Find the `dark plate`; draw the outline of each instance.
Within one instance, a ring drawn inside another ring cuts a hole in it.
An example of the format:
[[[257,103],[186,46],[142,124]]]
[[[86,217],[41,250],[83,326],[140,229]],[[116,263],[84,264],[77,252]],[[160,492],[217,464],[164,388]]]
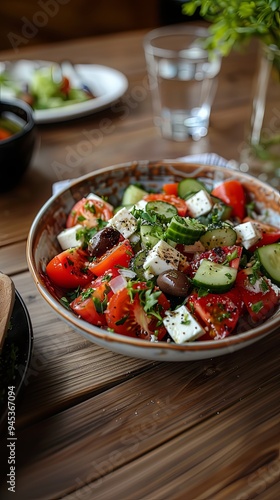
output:
[[[14,386],[15,398],[17,400],[24,384],[31,358],[33,343],[33,335],[32,326],[28,311],[19,293],[16,290],[15,297],[15,302],[10,322],[11,326],[8,331],[0,358],[0,429],[4,425],[7,415],[7,392],[9,386]]]

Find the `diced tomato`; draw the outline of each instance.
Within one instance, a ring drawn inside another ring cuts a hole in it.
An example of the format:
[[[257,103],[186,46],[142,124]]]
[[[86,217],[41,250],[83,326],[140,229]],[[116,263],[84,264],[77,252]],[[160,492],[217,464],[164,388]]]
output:
[[[152,194],[145,195],[143,199],[148,202],[149,201],[154,201],[158,200],[160,201],[164,201],[173,205],[177,208],[178,214],[178,215],[182,217],[186,216],[187,212],[187,205],[185,201],[181,198],[172,194],[156,194],[150,193]]]
[[[245,207],[246,199],[245,192],[243,186],[240,181],[236,180],[229,180],[220,184],[212,190],[211,194],[216,197],[222,200],[223,202],[232,207],[232,216],[235,216],[242,220],[245,216]]]
[[[110,204],[105,201],[101,201],[92,199],[83,198],[75,204],[70,213],[67,219],[66,223],[66,227],[69,228],[75,226],[76,224],[80,224],[87,227],[98,227],[100,220],[107,221],[113,217],[113,210]]]
[[[255,245],[249,249],[252,251],[253,251],[257,248],[267,245],[279,242],[280,240],[280,230],[276,231],[278,232],[271,232],[263,233],[261,240]]]
[[[205,296],[199,296],[195,293],[189,296],[187,303],[188,307],[202,325],[206,330],[207,334],[199,338],[200,340],[221,339],[226,337],[232,333],[239,319],[242,307],[242,303],[240,298],[235,290],[230,291],[222,294],[215,294],[209,293]]]
[[[253,270],[249,268],[239,271],[237,275],[235,287],[238,291],[252,320],[255,322],[263,321],[273,310],[279,299],[269,282],[265,277],[259,277],[254,275]]]
[[[3,140],[8,138],[13,134],[7,130],[3,128],[0,128],[0,140]]]
[[[107,324],[114,332],[131,337],[141,338],[151,341],[152,335],[156,336],[158,340],[162,340],[167,333],[166,329],[158,317],[154,316],[149,310],[145,311],[141,301],[140,294],[144,295],[145,301],[145,293],[149,293],[146,283],[138,283],[132,286],[134,291],[131,297],[131,292],[125,288],[113,295],[109,302],[107,309],[105,313],[107,320]],[[160,292],[154,305],[154,309],[159,317],[163,317],[165,311],[170,308],[170,303],[162,292]],[[154,291],[158,291],[156,288]]]
[[[67,95],[69,95],[68,94],[70,90],[70,79],[65,76],[63,76],[62,81],[60,85],[60,88],[61,92]]]
[[[73,300],[70,305],[71,309],[79,316],[86,321],[97,326],[107,326],[105,311],[109,300],[113,293],[110,287],[110,282],[114,277],[118,275],[118,271],[116,270],[108,270],[105,275],[99,277],[93,281],[84,288],[78,297]]]
[[[94,259],[90,264],[90,271],[96,276],[100,276],[106,273],[108,269],[120,268],[121,267],[128,268],[132,258],[134,254],[130,241],[126,239],[121,241],[116,245],[106,252],[100,257]]]
[[[200,265],[202,259],[206,259],[216,263],[223,264],[228,263],[229,267],[237,269],[239,268],[240,259],[242,254],[242,247],[235,245],[225,247],[217,247],[207,251],[201,253],[195,256],[191,261],[187,270],[188,275],[192,278]]]
[[[179,183],[177,182],[173,183],[167,183],[163,185],[163,192],[168,195],[173,195],[177,197],[178,195],[178,187]]]
[[[92,279],[92,275],[89,269],[89,258],[86,252],[79,248],[71,248],[66,250],[65,250],[54,257],[47,265],[46,272],[51,281],[57,286],[63,288],[76,288],[79,286],[83,287]]]

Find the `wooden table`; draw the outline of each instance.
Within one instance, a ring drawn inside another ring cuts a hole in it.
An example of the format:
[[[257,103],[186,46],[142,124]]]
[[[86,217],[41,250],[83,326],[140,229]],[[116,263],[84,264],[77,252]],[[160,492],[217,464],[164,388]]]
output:
[[[194,153],[215,152],[229,159],[238,160],[249,118],[253,75],[256,61],[254,47],[242,54],[233,54],[223,61],[218,92],[213,108],[209,135],[198,142],[177,143],[161,139],[153,124],[142,46],[143,32],[128,33],[31,48],[27,46],[17,54],[11,51],[0,54],[3,59],[24,57],[57,60],[70,58],[74,62],[98,63],[113,67],[125,73],[129,81],[129,90],[116,106],[82,119],[39,127],[40,143],[27,174],[21,184],[11,192],[0,196],[0,269],[12,277],[29,310],[34,330],[34,350],[22,397],[16,411],[16,492],[13,497],[20,500],[65,499],[105,500],[164,499],[225,499],[244,500],[258,497],[264,500],[280,498],[279,424],[280,400],[280,376],[279,369],[280,345],[279,332],[275,332],[248,348],[224,357],[188,363],[163,363],[127,358],[103,349],[85,340],[59,319],[39,295],[28,271],[25,255],[26,239],[30,225],[38,210],[51,194],[52,183],[61,179],[72,178],[104,166],[139,159],[174,158]],[[102,123],[109,118],[111,125],[110,130],[102,133],[87,155],[81,155],[79,147],[86,131],[102,130]],[[4,434],[0,452],[3,462],[7,461],[7,440]],[[0,499],[11,498],[4,475]]]

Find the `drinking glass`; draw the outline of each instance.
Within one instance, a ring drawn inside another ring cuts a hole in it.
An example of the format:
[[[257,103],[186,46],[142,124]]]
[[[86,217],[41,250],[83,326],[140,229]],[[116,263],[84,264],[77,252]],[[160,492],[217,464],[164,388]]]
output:
[[[216,53],[210,53],[205,48],[205,42],[209,33],[207,29],[199,26],[181,25],[175,25],[156,29],[148,33],[144,39],[144,48],[152,100],[155,125],[159,127],[164,138],[180,141],[183,141],[190,137],[195,140],[207,135],[208,131],[211,108],[216,91],[218,76],[221,64],[221,56]]]

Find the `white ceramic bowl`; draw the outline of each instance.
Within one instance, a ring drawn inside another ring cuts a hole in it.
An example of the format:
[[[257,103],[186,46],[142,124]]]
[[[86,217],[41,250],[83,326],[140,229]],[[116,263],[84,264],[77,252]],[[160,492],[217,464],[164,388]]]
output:
[[[61,251],[56,238],[57,234],[64,228],[67,215],[77,200],[91,192],[107,197],[114,206],[119,205],[123,191],[129,183],[138,182],[150,189],[159,190],[164,183],[178,181],[186,177],[193,177],[202,179],[209,186],[219,181],[231,178],[236,178],[240,180],[262,210],[266,210],[270,214],[271,222],[280,226],[280,194],[269,186],[250,176],[235,170],[220,167],[199,165],[167,160],[155,162],[143,161],[113,166],[86,175],[71,183],[67,189],[49,199],[37,215],[31,227],[27,244],[27,258],[30,271],[41,295],[58,315],[87,339],[105,348],[125,355],[153,360],[168,361],[182,361],[204,359],[231,353],[249,345],[275,330],[280,324],[280,308],[261,325],[221,340],[202,341],[190,342],[185,345],[179,345],[163,342],[154,343],[113,333],[92,325],[79,318],[63,307],[47,288],[43,276],[46,265],[55,254]]]

